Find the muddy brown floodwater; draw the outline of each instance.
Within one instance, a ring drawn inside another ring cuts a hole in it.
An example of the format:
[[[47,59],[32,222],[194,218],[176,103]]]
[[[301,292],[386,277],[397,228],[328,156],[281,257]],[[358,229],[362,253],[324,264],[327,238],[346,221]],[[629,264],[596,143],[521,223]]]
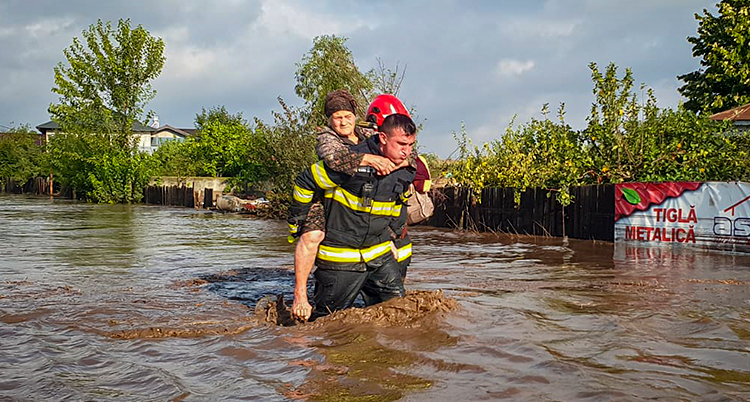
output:
[[[132,205],[95,205],[0,194],[0,401],[218,401],[222,400],[419,401],[511,400],[516,401],[750,401],[750,256],[624,246],[585,241],[498,236],[413,227],[414,257],[406,282],[408,297],[365,309],[353,309],[301,326],[288,318],[292,286],[292,246],[286,242],[284,223],[187,209]]]

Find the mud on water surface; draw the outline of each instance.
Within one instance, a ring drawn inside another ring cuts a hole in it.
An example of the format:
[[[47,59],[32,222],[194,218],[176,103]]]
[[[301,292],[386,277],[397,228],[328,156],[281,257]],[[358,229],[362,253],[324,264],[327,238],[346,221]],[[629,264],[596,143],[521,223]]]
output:
[[[109,304],[100,297],[95,306],[82,301],[83,292],[69,287],[52,288],[28,281],[6,282],[2,288],[2,298],[9,302],[0,312],[0,322],[7,324],[32,323],[46,315],[45,324],[121,341],[152,340],[171,338],[211,339],[217,336],[240,336],[251,329],[272,328],[277,338],[293,346],[317,351],[319,357],[291,359],[286,364],[309,371],[305,381],[297,384],[278,380],[274,387],[278,393],[292,399],[319,400],[357,400],[378,394],[378,400],[398,400],[411,391],[430,388],[431,380],[401,372],[417,362],[445,368],[448,364],[420,356],[419,350],[432,350],[440,345],[455,344],[456,340],[438,329],[445,314],[458,309],[458,303],[439,291],[410,291],[405,298],[397,298],[375,306],[347,309],[308,323],[302,323],[292,320],[283,294],[262,296],[256,303],[246,299],[253,292],[244,292],[242,302],[217,299],[214,294],[225,292],[228,284],[246,283],[252,289],[252,278],[290,278],[289,271],[271,269],[265,277],[262,269],[245,269],[217,273],[175,282],[165,287],[167,297],[143,297],[144,289],[122,289]],[[227,347],[222,349],[221,354],[253,360],[257,353],[242,347]],[[21,307],[45,300],[56,301],[31,311],[21,312]],[[204,301],[194,303],[188,308],[182,303],[170,302],[179,292],[183,293],[182,301],[193,299]],[[181,400],[191,396],[184,392],[171,400]],[[64,304],[63,312],[51,305],[57,303]],[[153,295],[160,293],[151,288],[147,293]],[[290,345],[276,348],[282,353]]]

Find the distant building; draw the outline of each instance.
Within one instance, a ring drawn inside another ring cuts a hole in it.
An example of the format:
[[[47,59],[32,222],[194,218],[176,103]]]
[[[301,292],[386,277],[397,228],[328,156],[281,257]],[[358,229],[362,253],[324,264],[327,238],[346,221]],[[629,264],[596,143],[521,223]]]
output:
[[[138,140],[138,149],[143,152],[152,153],[162,144],[168,141],[184,141],[185,137],[195,134],[195,129],[180,129],[165,125],[157,128],[146,126],[138,122],[133,122],[132,129]],[[56,133],[60,131],[60,125],[53,121],[46,122],[35,127],[41,132],[45,142]]]
[[[732,121],[735,128],[740,132],[744,132],[750,130],[750,104],[746,104],[732,109],[720,112],[710,116],[710,119],[721,121],[728,120]]]
[[[152,149],[152,152],[157,149],[162,144],[169,141],[184,141],[186,138],[195,134],[196,129],[178,128],[172,127],[168,125],[158,127],[152,134],[150,141],[151,141],[150,145]]]

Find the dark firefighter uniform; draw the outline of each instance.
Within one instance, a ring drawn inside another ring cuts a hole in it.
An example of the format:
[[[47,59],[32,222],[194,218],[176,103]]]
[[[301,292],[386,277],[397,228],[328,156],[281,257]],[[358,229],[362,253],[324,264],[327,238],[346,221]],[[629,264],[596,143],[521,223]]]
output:
[[[402,168],[386,176],[378,176],[371,167],[359,167],[353,176],[331,170],[321,161],[302,172],[296,179],[288,223],[291,235],[298,236],[316,192],[322,191],[326,222],[326,236],[319,248],[316,258],[317,269],[314,274],[316,281],[314,296],[315,306],[313,318],[352,306],[359,292],[363,294],[366,305],[374,304],[405,294],[399,266],[392,253],[392,240],[401,233],[406,221],[406,200],[409,194],[409,186],[414,178],[414,169],[410,167]],[[353,147],[353,151],[381,155],[377,135]]]
[[[407,269],[411,262],[412,250],[412,244],[411,239],[406,229],[407,224],[419,223],[419,221],[415,222],[410,222],[405,216],[404,221],[400,232],[396,233],[394,242],[398,250],[398,260],[400,267],[402,279],[406,279]],[[425,195],[430,190],[431,184],[431,177],[427,161],[421,156],[415,157],[415,175],[412,190]],[[409,194],[415,196],[408,200],[410,210],[413,203],[417,203],[416,199],[417,194]]]

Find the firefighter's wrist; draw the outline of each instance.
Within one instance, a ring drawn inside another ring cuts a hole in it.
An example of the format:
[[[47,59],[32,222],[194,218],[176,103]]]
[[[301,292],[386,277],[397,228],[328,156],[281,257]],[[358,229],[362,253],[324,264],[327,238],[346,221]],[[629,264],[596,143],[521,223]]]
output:
[[[306,301],[307,299],[307,289],[305,288],[299,288],[295,287],[294,294],[295,299],[299,300],[303,300]]]

